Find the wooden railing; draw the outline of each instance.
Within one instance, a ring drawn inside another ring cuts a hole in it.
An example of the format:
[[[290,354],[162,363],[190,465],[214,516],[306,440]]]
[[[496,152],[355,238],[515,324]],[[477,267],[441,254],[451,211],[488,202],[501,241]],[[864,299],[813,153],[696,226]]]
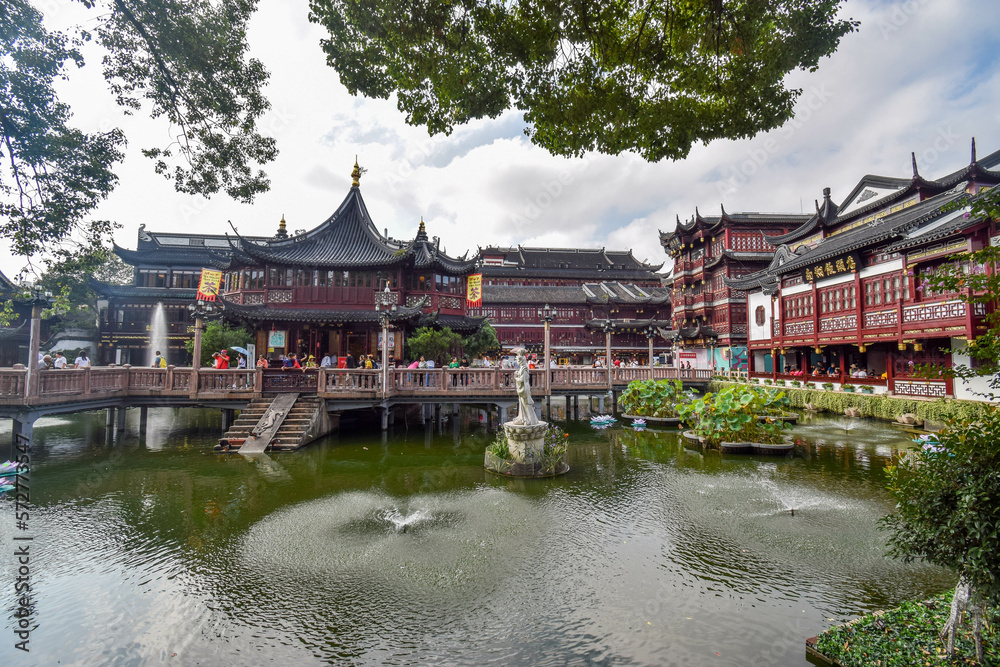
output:
[[[39,371],[37,396],[26,397],[26,370],[22,367],[0,369],[0,405],[35,406],[118,397],[178,397],[209,400],[228,399],[246,399],[261,395],[285,392],[313,393],[326,398],[352,398],[376,400],[389,397],[438,397],[464,394],[476,396],[512,396],[516,393],[515,370],[504,368],[445,368],[425,369],[393,368],[384,372],[378,369],[321,369],[298,370],[211,369],[131,367],[127,366]],[[574,366],[562,366],[548,369],[537,368],[530,371],[532,394],[545,396],[547,373],[549,392],[600,391],[623,386],[634,380],[669,379],[709,381],[713,372],[707,369],[680,369],[664,366],[597,368]]]

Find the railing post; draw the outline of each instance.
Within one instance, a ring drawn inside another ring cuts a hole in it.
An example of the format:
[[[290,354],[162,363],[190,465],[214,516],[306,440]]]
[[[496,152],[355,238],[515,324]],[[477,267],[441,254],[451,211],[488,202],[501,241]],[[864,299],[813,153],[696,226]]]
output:
[[[164,392],[169,392],[173,390],[174,384],[174,370],[175,366],[169,365],[166,369],[164,384]]]
[[[84,369],[83,390],[83,395],[90,395],[91,391],[91,367],[89,366]]]

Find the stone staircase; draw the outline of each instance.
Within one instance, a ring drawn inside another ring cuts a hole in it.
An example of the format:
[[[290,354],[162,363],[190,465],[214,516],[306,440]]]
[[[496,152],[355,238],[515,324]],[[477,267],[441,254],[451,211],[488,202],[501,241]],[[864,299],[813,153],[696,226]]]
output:
[[[263,451],[267,449],[274,451],[291,451],[329,433],[334,425],[327,412],[325,400],[314,395],[296,396],[290,407],[276,405],[293,398],[286,394],[273,398],[257,399],[251,402],[222,437],[215,449],[219,451]],[[275,413],[272,417],[269,412]]]

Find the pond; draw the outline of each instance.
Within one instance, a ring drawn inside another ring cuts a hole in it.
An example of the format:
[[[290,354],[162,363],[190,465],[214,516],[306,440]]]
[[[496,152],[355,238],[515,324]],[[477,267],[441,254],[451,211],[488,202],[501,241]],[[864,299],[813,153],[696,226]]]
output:
[[[483,451],[492,438],[471,410],[442,428],[415,426],[382,437],[377,430],[344,431],[297,452],[248,458],[210,453],[220,428],[218,411],[190,409],[150,410],[148,442],[135,438],[137,415],[130,414],[130,432],[119,444],[105,446],[103,412],[40,420],[36,425],[31,480],[32,577],[35,611],[29,654],[14,649],[14,509],[11,495],[0,499],[1,573],[6,603],[0,665],[295,664],[552,664],[805,665],[804,639],[852,616],[940,592],[954,583],[945,570],[888,559],[877,520],[891,509],[883,468],[900,449],[912,446],[906,434],[878,421],[806,417],[794,432],[804,443],[791,458],[723,456],[680,442],[676,431],[593,430],[586,422],[568,424],[570,474],[550,480],[509,480],[483,471]]]

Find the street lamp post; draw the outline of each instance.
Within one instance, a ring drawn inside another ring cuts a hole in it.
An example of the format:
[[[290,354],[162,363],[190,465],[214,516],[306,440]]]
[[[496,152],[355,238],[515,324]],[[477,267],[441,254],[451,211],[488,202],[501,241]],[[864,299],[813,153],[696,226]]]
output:
[[[612,386],[612,376],[611,378],[613,364],[611,358],[611,346],[612,334],[614,330],[614,324],[609,317],[604,324],[603,329],[606,335],[606,363],[608,379],[608,386],[610,390]]]
[[[553,310],[547,302],[539,312],[539,315],[544,323],[544,346],[545,392],[546,396],[550,394],[551,380],[551,374],[550,367],[551,363],[550,332],[550,326],[553,319]]]
[[[220,309],[214,303],[200,299],[194,303],[188,305],[188,309],[194,318],[195,322],[195,334],[192,367],[195,372],[199,371],[201,366],[201,361],[202,335],[204,323],[204,319],[216,313]]]
[[[36,285],[30,289],[24,292],[22,298],[32,307],[31,312],[29,347],[29,357],[27,367],[27,374],[25,386],[25,397],[34,397],[38,396],[38,374],[40,370],[38,360],[40,345],[40,324],[42,309],[50,307],[54,300],[51,292],[44,290],[40,285]]]
[[[653,340],[657,333],[656,327],[650,324],[645,331],[648,341],[648,357],[647,357],[649,369],[649,377],[651,381],[654,378],[653,367]]]
[[[382,332],[382,340],[381,351],[382,361],[381,365],[382,373],[382,393],[383,399],[387,397],[388,363],[388,340],[389,324],[391,313],[396,310],[396,295],[390,291],[388,280],[382,292],[376,292],[375,301],[375,308]]]

